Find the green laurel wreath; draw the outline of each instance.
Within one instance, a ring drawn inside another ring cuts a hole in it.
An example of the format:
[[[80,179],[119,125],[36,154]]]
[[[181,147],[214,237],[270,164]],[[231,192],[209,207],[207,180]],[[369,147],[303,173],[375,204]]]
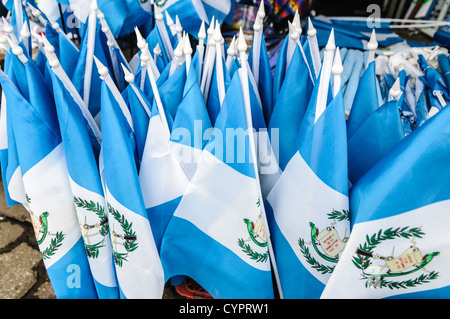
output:
[[[327,214],[329,220],[330,219],[339,221],[350,220],[350,212],[349,210],[345,210],[339,211],[333,209],[333,210],[331,213]]]
[[[372,254],[377,245],[384,241],[399,238],[409,239],[413,237],[417,238],[421,238],[425,233],[420,230],[420,228],[411,228],[408,226],[401,228],[399,227],[395,229],[389,228],[384,231],[380,229],[379,231],[371,236],[366,235],[366,242],[358,246],[360,247],[358,248]],[[433,271],[427,274],[420,274],[417,278],[403,281],[394,281],[382,280],[377,287],[381,288],[385,287],[390,289],[411,288],[428,282],[438,277],[438,272]],[[375,287],[370,277],[365,274],[364,271],[370,264],[370,260],[368,256],[357,255],[354,256],[352,261],[355,266],[362,271],[362,279],[366,279],[365,287]]]
[[[305,243],[304,239],[299,238],[298,240],[298,244],[300,248],[300,250],[308,263],[310,264],[312,268],[323,274],[332,273],[336,267],[332,266],[327,266],[320,263],[313,257],[311,255],[309,249],[305,244]]]
[[[298,244],[301,252],[305,258],[308,264],[310,264],[312,268],[316,270],[322,274],[326,274],[334,272],[335,266],[330,266],[324,265],[319,262],[313,257],[311,256],[309,248],[305,245],[305,240],[301,238],[298,239]],[[333,210],[332,212],[327,214],[328,219],[332,220],[343,221],[350,220],[350,211],[344,209],[341,211]]]
[[[74,197],[74,202],[77,207],[83,208],[87,210],[96,214],[100,220],[100,225],[99,234],[104,238],[109,232],[109,227],[107,222],[108,220],[107,216],[104,211],[104,207],[98,203],[92,201],[88,201],[83,199],[79,197]],[[85,244],[85,248],[87,252],[88,257],[93,258],[97,258],[99,255],[99,249],[104,247],[104,239],[99,242],[94,244],[89,244],[83,243]]]
[[[238,240],[238,245],[242,250],[245,253],[253,260],[257,262],[267,262],[268,258],[268,252],[267,252],[263,254],[256,252],[252,250],[249,244],[245,244],[245,241],[241,238],[239,239]]]
[[[50,259],[55,253],[62,244],[62,240],[63,241],[65,237],[64,233],[60,231],[56,233],[55,238],[51,239],[50,244],[49,246],[40,252],[43,259],[43,260]],[[29,194],[25,194],[27,203],[31,203],[31,198],[27,195]]]
[[[115,264],[122,268],[123,265],[123,261],[127,261],[127,257],[129,253],[137,249],[138,245],[136,240],[129,239],[125,239],[124,246],[126,253],[118,253],[113,248],[113,255]],[[121,214],[116,210],[108,203],[108,210],[109,212],[119,224],[124,232],[124,236],[135,236],[136,234],[132,228],[132,223],[130,223],[125,219],[124,215]]]
[[[49,247],[48,247],[41,252],[41,255],[44,260],[46,259],[50,259],[55,253],[60,246],[62,245],[62,241],[64,240],[65,236],[62,232],[57,232],[55,236],[55,238],[51,239],[51,241]]]

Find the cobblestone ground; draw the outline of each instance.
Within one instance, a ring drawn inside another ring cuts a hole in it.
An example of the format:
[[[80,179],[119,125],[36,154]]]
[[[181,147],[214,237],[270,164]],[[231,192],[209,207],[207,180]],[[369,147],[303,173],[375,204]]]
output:
[[[49,279],[42,259],[39,251],[29,215],[23,206],[19,205],[7,208],[2,180],[0,179],[0,274],[0,299],[56,299],[56,297]],[[162,299],[175,299],[184,298],[177,294],[173,286],[167,285]]]

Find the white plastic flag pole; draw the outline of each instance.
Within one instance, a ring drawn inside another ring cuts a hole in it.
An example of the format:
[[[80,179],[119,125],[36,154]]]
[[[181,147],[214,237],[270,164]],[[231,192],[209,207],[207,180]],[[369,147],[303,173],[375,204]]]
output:
[[[180,21],[178,17],[178,15],[176,15],[176,17],[175,28],[178,40],[179,41],[181,41],[182,37],[183,28],[182,27]]]
[[[144,77],[145,79],[145,75],[144,68],[145,70],[144,64],[149,63],[155,77],[157,79],[159,78],[160,74],[155,62],[151,56],[150,54],[142,56],[142,54],[144,50],[148,45],[148,44],[142,35],[137,27],[135,27],[135,31],[137,39],[137,44],[138,48],[142,51],[140,58],[141,58],[141,65],[143,66],[142,71],[143,71],[141,75],[141,85]],[[141,89],[143,88],[142,86]]]
[[[208,50],[206,54],[206,59],[204,65],[204,70],[202,75],[201,84],[201,90],[203,94],[205,101],[207,101],[208,91],[209,93],[209,88],[207,85],[210,81],[212,71],[215,59],[215,43],[214,38],[212,35],[208,37]]]
[[[312,83],[316,82],[315,81],[315,77],[313,76],[313,72],[314,70],[314,75],[315,73],[314,65],[313,67],[313,71],[312,71],[305,53],[302,45],[300,39],[302,33],[302,29],[301,25],[300,16],[297,9],[293,20],[292,25],[296,32],[295,35],[298,35],[295,40],[298,46],[304,60],[307,66],[308,70]],[[320,74],[320,70],[319,68],[319,72]],[[320,55],[319,58],[320,60]]]
[[[243,93],[244,102],[247,126],[252,159],[254,168],[258,194],[260,199],[262,199],[262,194],[260,185],[258,163],[256,152],[256,146],[252,121],[249,87],[248,83],[247,50],[247,44],[241,27],[237,48],[239,52],[241,63],[241,67],[238,72],[239,72],[240,80]],[[264,227],[267,240],[269,256],[270,258],[274,273],[280,298],[283,299],[283,295],[276,261],[271,241],[271,238],[267,220],[266,212],[263,203],[260,206],[263,219]]]
[[[94,60],[96,64],[100,77],[106,84],[110,90],[114,97],[118,103],[131,129],[134,131],[134,128],[130,111],[119,90],[118,89],[109,74],[108,68],[106,67],[94,56]]]
[[[202,79],[205,77],[206,65],[207,64],[206,61],[210,61],[208,60],[212,59],[208,56],[211,54],[210,44],[211,46],[214,29],[215,21],[214,17],[212,17],[211,22],[206,32],[207,32],[206,42],[206,46],[204,59],[202,77],[200,82],[201,84],[204,80]]]
[[[373,61],[375,60],[375,51],[378,47],[378,43],[376,39],[376,37],[375,28],[374,28],[371,35],[370,40],[367,45],[367,47],[369,51],[369,55],[367,63],[367,66]]]
[[[91,10],[88,17],[88,27],[87,34],[88,38],[87,43],[86,60],[84,77],[83,92],[83,99],[87,106],[89,104],[90,92],[91,80],[93,65],[93,60],[95,44],[95,40],[97,23],[96,11],[98,8],[96,5],[96,1],[94,0],[91,6]]]
[[[102,141],[101,132],[97,123],[75,87],[70,79],[62,67],[57,57],[54,53],[54,48],[43,35],[44,51],[50,66],[55,75],[59,78],[74,100],[77,104],[93,133],[100,146]]]
[[[142,106],[146,112],[150,119],[151,115],[151,112],[148,105],[147,104],[139,91],[136,87],[134,83],[134,79],[135,79],[134,75],[126,68],[126,66],[121,63],[122,68],[125,76],[124,75],[125,80],[128,84],[131,87],[138,98]]]
[[[206,37],[205,23],[203,20],[198,34],[199,42],[197,46],[198,58],[198,68],[199,66],[198,75],[199,75],[198,79],[199,83],[201,81],[203,66],[204,60],[205,48],[204,41]]]
[[[37,8],[33,6],[29,3],[27,3],[28,6],[31,11],[32,16],[33,16],[37,19],[38,19],[41,24],[45,27],[47,23],[47,20],[42,17],[42,12]]]
[[[158,112],[165,128],[167,138],[170,138],[170,130],[165,113],[165,112],[161,99],[159,92],[154,75],[153,74],[149,69],[149,65],[147,63],[147,73],[148,73],[152,89]],[[144,50],[148,51],[148,45]]]
[[[14,0],[13,3],[14,8],[15,16],[16,23],[15,26],[17,29],[18,30],[22,30],[24,21],[23,20],[23,8],[22,1],[20,0]]]
[[[97,17],[100,21],[102,27],[102,31],[106,34],[108,42],[111,44],[108,44],[108,45],[117,49],[118,49],[123,61],[125,62],[125,66],[130,70],[131,70],[126,58],[123,53],[114,36],[111,30],[110,29],[108,24],[103,13],[98,8],[97,10]]]
[[[340,54],[340,50],[338,46],[336,49],[333,65],[331,70],[334,76],[333,85],[333,97],[336,97],[340,89],[341,85],[341,75],[343,72],[343,66]]]
[[[174,58],[172,59],[169,71],[169,77],[177,70],[179,66],[179,62],[181,59],[183,55],[184,38],[181,38],[177,45],[177,46],[174,51]]]
[[[316,77],[318,79],[321,67],[321,65],[320,50],[318,44],[317,35],[317,31],[314,27],[311,21],[310,17],[308,17],[308,29],[307,33],[313,64],[314,69]]]
[[[323,63],[317,96],[315,119],[314,123],[316,122],[325,110],[327,105],[329,84],[330,84],[331,71],[333,62],[334,53],[336,49],[334,37],[334,29],[332,29],[325,49]]]
[[[287,56],[286,71],[286,73],[288,69],[293,55],[295,50],[295,48],[300,37],[300,35],[290,21],[288,21],[289,31],[289,39],[287,51]]]
[[[260,50],[262,38],[262,32],[263,27],[262,24],[262,20],[259,15],[259,11],[256,16],[255,21],[253,27],[254,33],[253,40],[252,63],[252,71],[257,87],[259,83],[259,72],[260,56],[261,50]],[[263,1],[261,1],[261,4],[263,4]]]
[[[216,25],[216,27],[213,35],[216,46],[216,73],[219,95],[220,106],[222,104],[225,97],[225,87],[224,78],[223,63],[221,43],[222,35],[220,29],[220,25]]]
[[[153,50],[154,55],[154,59],[155,63],[157,66],[158,59],[162,54],[162,52],[159,44],[158,42]]]
[[[141,90],[144,90],[145,81],[147,69],[146,66],[148,59],[143,59],[142,54],[141,52],[140,59],[142,68],[141,69],[140,80],[140,84],[139,86]],[[137,27],[135,27],[135,31],[137,39],[137,44],[138,48],[142,51],[146,45],[146,41],[145,40],[140,33],[140,32]]]
[[[167,10],[165,12],[167,26],[168,26],[171,32],[171,33],[173,37],[176,33],[176,29],[175,24],[173,20]]]
[[[172,60],[174,56],[174,51],[168,34],[166,26],[163,19],[163,16],[155,2],[154,7],[154,15],[157,27],[160,34],[163,42],[164,48],[170,60]]]
[[[14,29],[5,18],[6,17],[2,17],[3,25],[4,27],[4,31],[7,32],[13,42],[17,44],[19,42],[17,38],[14,33]]]
[[[28,46],[29,42],[28,39],[30,38],[31,34],[27,22],[23,23],[23,26],[20,32],[20,36],[29,56],[31,56],[31,51],[33,49]]]
[[[236,37],[234,36],[227,51],[226,67],[229,72],[231,71],[231,67],[232,63],[235,59],[237,54],[236,45]]]
[[[190,66],[192,57],[193,49],[192,49],[187,33],[184,40],[183,52],[185,57],[186,65],[186,75],[190,74],[189,73]]]

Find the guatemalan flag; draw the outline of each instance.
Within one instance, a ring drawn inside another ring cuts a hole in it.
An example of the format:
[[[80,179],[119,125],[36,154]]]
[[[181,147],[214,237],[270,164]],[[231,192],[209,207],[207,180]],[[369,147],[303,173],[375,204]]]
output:
[[[114,267],[107,208],[97,162],[98,154],[101,144],[101,135],[91,114],[60,65],[53,64],[52,71],[49,71],[52,77],[54,96],[69,176],[74,202],[77,208],[78,217],[84,242],[98,297],[102,299],[114,299],[119,298],[119,292]]]
[[[329,84],[333,51],[327,51],[320,76],[316,85],[296,142],[297,151],[291,159],[267,198],[270,231],[272,237],[284,298],[297,298],[318,299],[337,264],[344,249],[350,231],[348,193],[346,135],[346,120],[341,90],[327,105]]]
[[[259,186],[255,174],[255,168],[250,156],[249,136],[245,134],[247,124],[239,72],[236,72],[229,87],[210,139],[204,149],[196,170],[164,234],[161,249],[161,255],[166,277],[170,278],[177,275],[185,275],[194,279],[215,298],[274,298],[270,263],[263,219]],[[243,139],[235,143],[236,133],[240,133]]]
[[[33,61],[25,61],[22,54],[19,61],[15,55],[16,65],[23,63],[24,73],[20,74],[28,83],[28,91],[24,86],[21,91],[26,92],[27,100],[4,75],[0,78],[8,103],[16,107],[7,109],[9,129],[13,131],[26,199],[21,201],[30,214],[38,245],[51,282],[57,298],[63,299],[70,298],[82,299],[97,298],[97,294],[90,268],[81,232],[68,176],[66,161],[53,99],[44,82],[43,78]],[[13,176],[11,180],[21,177]]]
[[[110,230],[114,262],[120,290],[120,297],[129,299],[142,298],[161,298],[164,287],[164,278],[161,264],[148,218],[139,182],[137,167],[138,159],[132,123],[129,122],[130,116],[125,115],[118,99],[122,99],[117,89],[113,92],[107,84],[105,76],[101,90],[101,103],[102,151],[100,162],[104,191],[106,197],[109,216]]]
[[[447,160],[450,155],[449,141],[450,135],[450,110],[445,108],[410,134],[394,148],[354,185],[350,193],[350,202],[352,231],[345,250],[323,293],[321,298],[359,298],[446,299],[450,296],[450,259],[449,244],[446,234],[448,230],[450,202],[450,167]]]

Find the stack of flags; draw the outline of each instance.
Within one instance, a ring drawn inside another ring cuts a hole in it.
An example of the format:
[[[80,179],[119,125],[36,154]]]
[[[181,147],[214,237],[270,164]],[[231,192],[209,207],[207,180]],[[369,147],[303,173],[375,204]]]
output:
[[[0,73],[1,88],[0,140],[1,170],[8,205],[22,205],[29,211],[40,251],[57,298],[110,299],[162,298],[166,283],[177,285],[192,277],[212,298],[285,299],[356,298],[450,298],[450,254],[445,236],[450,204],[449,169],[450,141],[450,65],[448,52],[439,48],[413,51],[415,60],[400,54],[384,54],[379,50],[375,29],[363,48],[339,47],[334,27],[323,38],[311,18],[304,33],[297,10],[279,52],[275,69],[272,73],[263,31],[265,8],[262,0],[254,24],[252,46],[248,45],[242,29],[226,44],[220,28],[232,10],[233,2],[195,1],[169,1],[144,8],[154,16],[154,28],[143,35],[144,26],[133,24],[139,52],[128,61],[115,40],[123,28],[107,5],[127,16],[135,12],[129,1],[91,2],[82,8],[84,19],[79,46],[49,15],[42,15],[40,5],[29,9],[47,25],[45,35],[27,33],[26,9],[16,0],[12,9],[23,13],[21,20],[4,21],[5,33],[0,33],[0,42],[6,49],[4,69]],[[31,50],[31,36],[39,43],[39,52],[34,60]]]

